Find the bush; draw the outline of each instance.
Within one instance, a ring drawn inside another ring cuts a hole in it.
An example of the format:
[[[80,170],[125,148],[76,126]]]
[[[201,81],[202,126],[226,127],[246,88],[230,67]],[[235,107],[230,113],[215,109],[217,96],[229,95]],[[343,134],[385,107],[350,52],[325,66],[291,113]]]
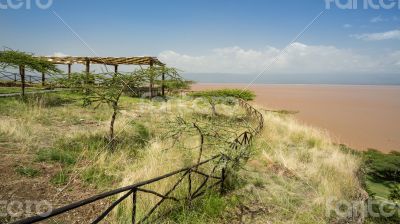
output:
[[[240,89],[221,89],[219,90],[215,90],[201,91],[190,93],[189,95],[193,97],[231,97],[241,99],[248,101],[250,101],[254,99],[256,95],[251,91],[250,90]]]
[[[394,186],[391,190],[389,197],[390,200],[395,201],[400,201],[400,187],[398,186]]]
[[[371,149],[365,152],[366,159],[367,173],[375,179],[382,180],[400,182],[400,153],[396,152],[392,152],[389,154],[384,154],[376,150]]]
[[[235,103],[235,99],[240,99],[248,101],[254,99],[255,95],[254,93],[248,90],[234,89],[222,89],[220,90],[214,90],[202,91],[196,92],[189,94],[189,96],[206,98],[211,106],[211,109],[214,116],[217,115],[216,109],[216,105],[219,104],[226,104],[231,105]]]

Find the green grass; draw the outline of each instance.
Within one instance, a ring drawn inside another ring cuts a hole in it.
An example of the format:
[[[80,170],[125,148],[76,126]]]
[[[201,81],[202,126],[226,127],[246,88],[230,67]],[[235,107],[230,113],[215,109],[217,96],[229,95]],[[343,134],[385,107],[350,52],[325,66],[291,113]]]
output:
[[[58,172],[51,178],[50,182],[55,185],[64,185],[68,182],[69,178],[69,175],[67,171],[66,170],[62,170]]]
[[[31,167],[25,166],[19,166],[15,168],[15,171],[19,174],[23,176],[26,176],[32,178],[38,176],[40,174],[39,170],[36,169]]]
[[[53,148],[51,149],[45,149],[39,150],[37,154],[36,159],[38,162],[58,162],[64,164],[70,165],[75,164],[77,155],[75,153],[68,151]]]
[[[143,124],[139,123],[135,123],[134,126],[135,131],[135,135],[133,137],[133,141],[137,143],[139,146],[143,146],[147,144],[150,139],[150,133],[148,129]]]
[[[214,193],[210,193],[199,199],[195,199],[192,203],[190,207],[185,203],[173,210],[169,216],[169,220],[173,223],[197,224],[209,222],[210,223],[218,223],[219,219],[225,210],[231,205],[231,201]]]
[[[0,94],[4,94],[17,93],[21,93],[22,91],[21,87],[0,87]],[[25,92],[32,92],[37,91],[44,90],[44,88],[36,87],[26,87],[25,90]]]
[[[113,176],[107,174],[105,170],[99,167],[91,167],[87,169],[82,173],[82,178],[85,182],[93,185],[98,188],[103,188],[107,186],[110,186],[115,179]]]
[[[377,196],[387,199],[389,198],[389,195],[392,188],[393,187],[396,185],[400,186],[400,183],[392,181],[384,181],[376,182],[373,178],[367,177],[366,184],[367,187],[369,191],[373,193],[376,197]]]

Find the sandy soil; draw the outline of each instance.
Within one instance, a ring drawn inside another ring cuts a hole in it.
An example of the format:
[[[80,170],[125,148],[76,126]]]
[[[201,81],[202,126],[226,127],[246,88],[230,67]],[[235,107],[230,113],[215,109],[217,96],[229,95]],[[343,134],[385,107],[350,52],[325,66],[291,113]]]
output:
[[[255,102],[268,108],[275,109],[283,109],[295,111],[300,111],[295,115],[301,122],[317,127],[328,130],[335,142],[343,143],[355,148],[362,150],[369,148],[374,148],[386,152],[393,151],[400,151],[400,86],[363,86],[329,85],[280,85],[256,84],[249,87],[249,89],[253,90],[257,95]],[[197,90],[223,88],[245,88],[247,84],[194,84],[191,90]]]

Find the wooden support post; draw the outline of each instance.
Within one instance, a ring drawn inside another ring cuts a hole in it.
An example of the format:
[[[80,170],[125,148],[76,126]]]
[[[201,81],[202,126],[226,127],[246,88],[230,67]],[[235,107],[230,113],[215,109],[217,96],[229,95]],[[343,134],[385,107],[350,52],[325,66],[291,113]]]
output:
[[[153,97],[153,90],[152,92],[153,88],[153,81],[152,79],[154,78],[150,77],[148,78],[150,78],[149,83],[149,89],[150,93],[149,93],[150,95],[149,96],[151,100]],[[151,69],[153,66],[153,61],[151,60],[149,65]]]
[[[114,73],[117,74],[118,72],[118,65],[114,65]]]
[[[25,67],[24,65],[20,65],[19,69],[20,73],[21,82],[22,92],[22,96],[25,96]]]
[[[42,86],[45,86],[45,74],[46,73],[42,72]]]
[[[87,57],[86,59],[86,64],[85,62],[86,67],[85,71],[86,75],[86,84],[92,83],[91,82],[91,80],[89,80],[90,76],[89,78],[90,70],[90,61]]]
[[[165,75],[163,72],[162,77],[162,82],[161,89],[163,98],[165,95],[165,84],[164,86],[165,79]]]
[[[71,75],[71,68],[72,64],[68,64],[68,79],[70,79]]]
[[[17,81],[17,73],[14,73],[14,83],[18,82]]]

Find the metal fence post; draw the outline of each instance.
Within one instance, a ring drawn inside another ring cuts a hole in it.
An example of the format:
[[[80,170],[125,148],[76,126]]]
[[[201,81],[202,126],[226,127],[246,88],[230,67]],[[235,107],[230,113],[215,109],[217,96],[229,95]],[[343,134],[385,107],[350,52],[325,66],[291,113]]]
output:
[[[189,169],[188,172],[188,202],[190,207],[191,205],[192,196],[191,194],[192,190],[192,186],[191,173],[191,169]]]
[[[137,193],[137,189],[134,189],[132,193],[132,224],[134,224],[137,222],[135,221],[136,215],[136,207]]]
[[[221,171],[221,178],[220,193],[221,195],[225,193],[224,184],[226,177],[226,171],[224,166]]]

